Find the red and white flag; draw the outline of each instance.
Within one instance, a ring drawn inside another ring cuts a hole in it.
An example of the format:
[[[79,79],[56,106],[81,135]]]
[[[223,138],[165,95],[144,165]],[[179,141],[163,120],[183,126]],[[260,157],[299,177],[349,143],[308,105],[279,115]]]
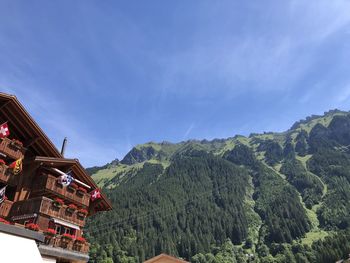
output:
[[[10,132],[9,131],[9,129],[6,121],[5,123],[1,124],[0,127],[0,138],[3,138],[9,136]]]
[[[91,201],[93,201],[97,199],[101,198],[101,193],[99,189],[96,189],[92,191],[91,194]]]

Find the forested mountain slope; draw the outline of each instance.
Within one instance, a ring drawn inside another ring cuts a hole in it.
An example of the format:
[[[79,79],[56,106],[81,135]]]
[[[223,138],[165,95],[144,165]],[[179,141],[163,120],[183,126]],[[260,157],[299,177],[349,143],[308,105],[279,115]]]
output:
[[[163,251],[195,262],[332,262],[346,257],[350,250],[350,112],[332,110],[321,116],[312,116],[296,123],[288,131],[281,133],[252,134],[248,137],[240,136],[224,139],[180,142],[176,144],[165,142],[157,144],[152,142],[134,147],[120,162],[116,160],[104,166],[89,169],[94,179],[104,190],[113,203],[113,211],[95,216],[88,222],[86,233],[92,244],[90,255],[92,262],[141,262]]]

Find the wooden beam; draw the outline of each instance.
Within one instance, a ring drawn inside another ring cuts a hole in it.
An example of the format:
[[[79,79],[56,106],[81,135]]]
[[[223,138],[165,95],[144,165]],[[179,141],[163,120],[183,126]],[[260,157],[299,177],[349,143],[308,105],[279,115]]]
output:
[[[22,127],[17,126],[24,134],[28,134],[28,136],[24,136],[24,140],[25,139],[29,137],[32,137],[34,132],[29,130],[30,126],[30,125],[26,124],[28,123],[22,118],[18,118],[20,117],[18,113],[13,109],[11,110],[8,108],[7,108],[2,111],[4,114],[6,110],[8,112],[7,115],[7,116],[11,117],[12,120],[14,120],[11,124],[12,126],[15,122],[23,125],[20,126]]]
[[[18,125],[17,126],[15,122],[11,122],[11,126],[12,126],[17,130],[14,132],[10,130],[10,134],[16,134],[18,138],[19,137],[26,138],[26,136],[23,132],[22,129],[19,128]],[[2,111],[2,113],[7,119],[11,119],[11,117],[4,111]]]
[[[31,146],[39,140],[40,140],[40,137],[33,137],[35,138],[31,138],[25,141],[24,144],[27,148]]]
[[[7,105],[11,103],[11,100],[8,100],[8,101],[4,103],[4,104],[0,106],[0,110],[7,106]]]

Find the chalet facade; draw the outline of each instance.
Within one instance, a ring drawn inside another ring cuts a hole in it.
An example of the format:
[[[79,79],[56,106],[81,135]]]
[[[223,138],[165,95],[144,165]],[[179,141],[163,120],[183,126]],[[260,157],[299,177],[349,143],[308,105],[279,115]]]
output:
[[[86,217],[101,211],[106,211],[111,209],[110,203],[84,169],[77,159],[66,159],[61,154],[16,98],[15,96],[0,93],[0,124],[6,124],[0,127],[0,163],[0,224],[8,224],[7,231],[0,227],[0,231],[7,235],[11,234],[11,228],[14,232],[33,233],[25,231],[33,231],[43,239],[36,236],[35,241],[43,258],[49,259],[53,262],[88,262],[89,243],[85,240],[83,233]],[[1,190],[6,194],[1,198]]]

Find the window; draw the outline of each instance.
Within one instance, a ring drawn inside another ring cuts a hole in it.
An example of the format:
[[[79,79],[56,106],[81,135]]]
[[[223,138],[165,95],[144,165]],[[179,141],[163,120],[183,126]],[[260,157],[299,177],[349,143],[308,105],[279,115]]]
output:
[[[76,237],[76,230],[74,229],[70,229],[70,234],[75,237]]]
[[[62,234],[60,233],[61,231],[61,226],[56,224],[55,227],[56,233],[58,234]]]

